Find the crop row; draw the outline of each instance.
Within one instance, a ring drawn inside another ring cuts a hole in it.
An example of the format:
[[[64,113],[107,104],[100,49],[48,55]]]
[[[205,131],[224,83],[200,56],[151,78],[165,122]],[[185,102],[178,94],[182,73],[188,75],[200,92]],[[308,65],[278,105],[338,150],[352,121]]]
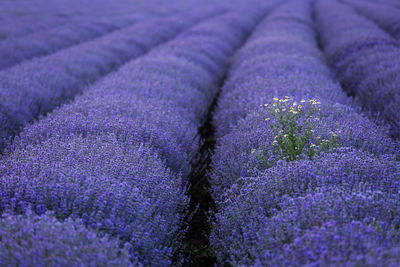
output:
[[[398,240],[400,222],[399,203],[399,181],[400,173],[398,144],[388,137],[385,131],[360,113],[357,103],[347,98],[339,83],[335,82],[318,46],[310,1],[293,0],[273,11],[256,29],[247,42],[234,58],[230,72],[221,94],[214,122],[217,132],[217,145],[212,164],[211,181],[217,209],[211,240],[219,262],[235,265],[284,266],[325,265],[391,265],[400,263]],[[322,5],[333,5],[331,1],[319,1],[317,16],[329,19],[335,7],[320,9]],[[343,18],[324,26],[348,25]],[[338,40],[338,34],[326,31],[326,36]]]
[[[99,14],[95,12],[82,18],[72,18],[68,21],[58,26],[28,34],[18,38],[9,38],[0,42],[0,56],[2,59],[0,62],[0,70],[35,57],[47,55],[76,44],[82,43],[101,36],[111,32],[128,26],[139,21],[148,20],[164,14],[172,14],[184,11],[184,7],[179,8],[172,5],[162,12],[155,12],[152,3],[147,6],[141,7],[133,12],[129,12],[125,10],[114,10],[112,14],[108,14],[104,15],[99,18]]]
[[[199,148],[198,130],[216,93],[231,56],[254,26],[262,12],[244,8],[239,11],[226,13],[200,23],[142,57],[125,65],[119,70],[89,88],[68,105],[64,105],[36,123],[27,127],[15,141],[11,152],[2,165],[0,183],[1,200],[0,209],[21,212],[31,206],[35,213],[41,214],[50,209],[59,220],[80,218],[86,226],[117,237],[130,244],[126,247],[133,263],[168,265],[179,247],[185,230],[182,220],[187,212],[188,198],[185,194],[187,183],[186,177],[190,170],[190,159]],[[102,249],[107,243],[94,248]],[[6,253],[14,251],[13,246]],[[112,249],[109,257],[114,257]]]
[[[398,1],[396,0],[382,0],[378,2],[380,3],[378,4],[381,4],[392,8],[396,8],[399,9],[400,7],[400,5]],[[365,2],[366,4],[371,3],[376,3],[376,1],[372,0],[366,0]]]
[[[140,17],[139,15],[133,16],[132,15],[118,18],[113,17],[99,21],[93,21],[93,18],[89,18],[84,21],[68,23],[43,31],[41,31],[18,38],[8,39],[0,42],[0,56],[2,59],[0,63],[0,70],[30,59],[34,57],[42,56],[56,52],[58,50],[96,38],[138,21]]]
[[[346,0],[343,2],[352,7],[361,14],[365,16],[373,21],[386,31],[390,33],[394,37],[397,39],[400,39],[400,10],[393,7],[376,3],[369,3],[362,0]]]
[[[45,1],[39,0],[37,1],[20,1],[16,2],[10,1],[3,1],[0,7],[0,18],[1,22],[0,29],[0,40],[11,38],[16,38],[39,31],[46,30],[74,21],[78,21],[85,18],[94,16],[100,17],[115,14],[122,14],[121,11],[128,13],[126,5],[116,2],[108,4],[104,1],[94,3],[90,1],[82,1],[79,5],[73,4],[69,1],[59,1],[56,6]],[[110,8],[103,8],[105,4]]]
[[[0,41],[11,39],[16,39],[31,34],[49,31],[53,30],[58,27],[62,27],[71,24],[90,21],[93,22],[97,21],[100,22],[105,18],[113,18],[118,21],[120,16],[125,17],[133,14],[137,14],[154,16],[172,14],[188,7],[181,2],[176,0],[172,2],[167,6],[160,7],[157,0],[151,0],[143,2],[135,1],[134,5],[131,1],[122,0],[114,1],[95,0],[97,1],[82,0],[80,1],[75,0],[67,1],[61,0],[56,3],[50,3],[45,0],[36,0],[28,1],[22,0],[17,2],[13,1],[3,1],[0,7]]]
[[[21,43],[35,35],[41,42],[55,45],[35,53],[28,44],[14,57],[23,60],[22,52],[25,48],[33,56],[50,53],[112,30],[110,34],[0,71],[0,132],[2,149],[7,146],[0,167],[0,265],[106,265],[113,266],[182,264],[185,260],[181,252],[189,215],[188,176],[203,144],[198,130],[204,124],[213,102],[219,97],[213,121],[217,139],[209,176],[217,207],[210,240],[219,264],[274,266],[335,265],[398,265],[400,261],[400,180],[400,145],[392,136],[399,136],[399,42],[395,40],[397,28],[395,15],[390,16],[390,23],[383,19],[385,6],[354,0],[344,0],[348,5],[326,0],[290,0],[281,4],[256,26],[266,11],[272,10],[273,2],[254,7],[238,0],[230,11],[222,12],[222,4],[211,7],[205,2],[189,13],[183,1],[156,12],[151,8],[137,11],[141,18],[147,11],[153,15],[134,25],[118,30],[106,24],[93,28],[98,22],[70,21],[18,39]],[[111,24],[127,23],[132,18],[127,10],[119,9],[107,15]],[[85,24],[89,27],[72,33],[73,39],[52,41],[58,29],[70,29]],[[362,108],[378,113],[390,126],[377,125]],[[21,34],[32,28],[21,26]],[[396,14],[397,10],[391,9],[387,14]]]
[[[36,215],[29,211],[27,215],[2,214],[0,221],[0,235],[2,238],[0,242],[0,263],[4,266],[110,266],[132,266],[128,253],[128,245],[119,250],[119,244],[117,240],[113,240],[108,237],[100,237],[93,231],[89,230],[78,220],[67,219],[66,221],[60,222],[50,214]],[[51,257],[47,256],[51,253]]]
[[[93,40],[58,52],[41,58],[37,58],[0,72],[0,143],[3,149],[5,144],[27,124],[65,102],[86,89],[89,84],[115,69],[124,63],[145,53],[150,49],[173,37],[183,30],[211,13],[205,9],[199,9],[197,14],[189,13],[182,15],[175,14],[164,18],[153,18]]]
[[[385,120],[390,126],[392,136],[399,136],[400,132],[400,93],[399,89],[400,79],[400,44],[392,37],[371,21],[363,17],[347,6],[336,1],[317,1],[316,6],[316,23],[325,53],[336,75],[348,93],[355,96],[362,105],[366,109],[379,114],[381,119]]]

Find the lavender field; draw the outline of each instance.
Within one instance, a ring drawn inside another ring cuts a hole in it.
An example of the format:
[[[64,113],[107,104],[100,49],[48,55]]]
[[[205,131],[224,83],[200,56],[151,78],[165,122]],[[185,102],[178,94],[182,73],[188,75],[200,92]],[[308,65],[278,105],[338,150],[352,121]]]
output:
[[[0,8],[0,266],[313,266],[400,266],[400,0],[125,0],[2,0]]]

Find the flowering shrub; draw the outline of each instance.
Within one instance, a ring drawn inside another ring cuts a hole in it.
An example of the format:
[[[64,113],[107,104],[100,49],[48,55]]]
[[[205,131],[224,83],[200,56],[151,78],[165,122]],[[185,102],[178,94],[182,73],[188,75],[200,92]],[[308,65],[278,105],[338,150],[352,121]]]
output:
[[[109,9],[101,5],[89,16],[83,8],[74,22],[66,18],[73,15],[66,9],[56,22],[43,15],[43,23],[33,20],[41,13],[19,14],[24,9],[10,0],[0,9],[6,15],[1,17],[0,32],[0,73],[0,152],[4,152],[0,162],[0,266],[154,266],[187,265],[182,250],[187,249],[192,254],[216,256],[218,265],[249,266],[322,266],[331,265],[380,266],[400,266],[400,144],[388,135],[389,128],[395,136],[399,126],[399,43],[391,37],[398,34],[399,12],[379,4],[363,5],[362,0],[343,0],[379,24],[382,28],[335,0],[281,0],[214,1],[213,5],[199,1],[174,1],[165,8],[152,1],[123,8],[129,0],[117,0]],[[191,219],[188,209],[199,200],[195,194],[190,203],[188,194],[198,193],[203,200],[209,197],[195,189],[209,178],[216,207],[209,240],[184,241],[187,229],[199,229],[205,220]],[[390,126],[379,126],[364,113],[360,105],[382,115]],[[244,46],[235,53],[266,11],[268,16],[257,26]],[[205,176],[188,186],[191,171]],[[209,124],[210,109],[218,98],[211,128]],[[194,244],[203,242],[207,245],[199,249]],[[356,98],[348,98],[343,88]],[[215,144],[215,151],[204,150]]]
[[[400,248],[397,244],[396,240],[392,238],[380,227],[381,223],[377,222],[366,225],[358,221],[354,221],[341,225],[334,221],[329,221],[320,226],[316,226],[311,229],[306,231],[304,235],[295,239],[293,243],[287,246],[281,254],[265,253],[262,257],[272,266],[302,266],[313,265],[316,261],[323,266],[336,266],[340,265],[353,266],[371,266],[375,265],[388,266],[397,266],[400,262]],[[257,263],[261,265],[261,261]]]
[[[363,15],[377,24],[382,28],[388,32],[397,39],[400,39],[400,19],[399,21],[400,14],[400,10],[390,5],[381,4],[381,3],[368,2],[357,0],[345,0],[344,2],[352,7]]]
[[[129,244],[120,249],[120,241],[115,239],[111,239],[107,236],[100,237],[96,232],[87,229],[80,220],[75,220],[69,219],[61,223],[50,213],[39,216],[33,214],[29,209],[26,215],[3,214],[0,218],[0,266],[116,266],[133,266],[138,263],[131,260],[128,254]]]
[[[400,137],[400,91],[398,86],[400,82],[400,46],[396,40],[372,21],[356,12],[351,7],[337,1],[321,1],[315,1],[316,24],[324,51],[336,75],[346,91],[355,96],[365,109],[377,115],[390,126],[390,131],[393,136]],[[389,21],[395,12],[395,8],[391,11],[387,12],[371,7],[376,12],[380,12],[383,19],[394,27],[397,27]],[[366,9],[371,5],[367,4]],[[398,16],[394,18],[398,21]]]
[[[229,187],[240,177],[256,175],[270,166],[273,161],[275,148],[272,144],[276,135],[266,122],[267,115],[264,109],[259,108],[260,104],[269,103],[273,95],[287,95],[296,100],[315,98],[320,102],[318,116],[320,120],[314,124],[314,139],[308,146],[314,144],[316,149],[319,141],[322,147],[334,140],[333,147],[337,145],[365,150],[377,155],[392,154],[400,155],[398,144],[387,135],[385,128],[378,127],[373,121],[362,115],[355,102],[347,97],[339,83],[335,82],[315,39],[315,32],[303,22],[312,23],[309,2],[293,4],[296,1],[290,1],[273,12],[259,25],[242,49],[235,56],[230,74],[222,89],[214,119],[214,124],[218,139],[212,163],[212,180],[214,196],[218,201],[222,198],[223,189]],[[286,18],[277,20],[269,16]],[[290,19],[286,17],[290,13]]]
[[[34,57],[47,55],[76,44],[91,40],[119,29],[133,23],[138,20],[138,15],[126,15],[117,19],[115,18],[105,17],[102,24],[100,24],[96,21],[91,20],[90,17],[85,17],[83,21],[79,23],[69,23],[43,31],[35,32],[25,36],[15,39],[8,39],[1,43],[0,48],[0,57],[2,60],[0,63],[0,70],[10,67],[21,62],[26,61]]]
[[[232,69],[222,90],[219,107],[215,116],[215,126],[217,130],[217,146],[212,159],[211,183],[217,207],[213,229],[210,239],[220,264],[228,263],[234,266],[273,266],[378,265],[382,263],[395,266],[400,262],[399,229],[400,214],[398,208],[400,201],[398,194],[400,172],[398,143],[388,136],[385,128],[378,126],[356,108],[358,103],[346,97],[339,83],[335,82],[318,47],[311,17],[311,1],[289,1],[272,12],[261,24],[235,58]],[[282,99],[269,100],[273,95],[288,95]],[[326,20],[327,9],[316,14]],[[328,6],[332,1],[315,1]],[[329,37],[336,41],[336,35],[330,33]]]
[[[374,226],[373,219],[377,225],[382,225],[382,237],[389,240],[382,240],[380,244],[390,243],[395,244],[399,239],[398,227],[400,218],[398,207],[400,199],[397,193],[399,189],[400,165],[390,157],[377,158],[367,153],[359,151],[343,151],[317,155],[312,161],[308,159],[290,162],[282,161],[259,176],[242,178],[240,182],[227,189],[219,206],[220,210],[216,215],[216,221],[211,238],[221,262],[227,261],[235,265],[248,265],[258,261],[260,265],[275,266],[269,262],[287,257],[286,252],[287,247],[294,245],[306,232],[314,227],[319,227],[329,221],[335,221],[339,228],[353,221],[364,224]],[[361,253],[356,249],[354,250],[338,252],[337,256],[343,260],[349,257],[349,253]],[[318,246],[332,247],[333,251],[314,251],[319,255],[333,253],[337,244],[330,245],[323,243]],[[375,247],[367,244],[358,244],[371,250],[365,254],[374,253]],[[308,262],[323,262],[323,258],[305,258]],[[392,260],[400,263],[400,254],[394,255]],[[327,261],[335,261],[332,257]]]
[[[264,104],[263,106],[269,116],[265,119],[270,127],[273,131],[274,137],[272,144],[274,148],[274,153],[278,159],[289,161],[293,161],[302,158],[302,155],[306,155],[311,160],[316,153],[325,152],[332,148],[337,146],[337,134],[333,133],[330,139],[322,139],[314,134],[316,126],[319,122],[320,118],[320,108],[318,107],[321,103],[314,99],[311,99],[307,101],[303,99],[297,103],[287,96],[283,99],[274,98],[273,104]],[[264,164],[268,164],[261,151],[257,155]],[[276,159],[267,165],[272,165]],[[255,153],[258,151],[254,150],[251,152]]]
[[[27,124],[38,118],[39,116],[48,112],[87,89],[87,85],[91,83],[125,63],[143,54],[150,49],[171,38],[205,16],[209,11],[199,10],[199,14],[160,18],[154,18],[128,27],[96,39],[62,50],[50,55],[24,62],[13,67],[0,72],[0,95],[3,100],[0,109],[0,151],[6,144],[15,135]]]
[[[19,212],[31,204],[36,213],[41,214],[49,210],[53,211],[57,219],[81,218],[85,226],[117,237],[130,243],[129,256],[143,265],[170,266],[174,255],[180,260],[179,250],[187,227],[183,220],[189,204],[186,194],[187,178],[191,168],[190,159],[199,149],[198,128],[204,120],[228,65],[228,59],[245,38],[261,14],[251,9],[224,13],[198,24],[140,58],[125,65],[118,71],[90,87],[72,102],[63,106],[34,124],[27,126],[13,144],[7,157],[0,165],[0,211],[8,209]],[[172,27],[166,23],[157,30],[166,30],[163,40],[185,27],[186,23]],[[148,42],[153,44],[160,39],[148,38]]]

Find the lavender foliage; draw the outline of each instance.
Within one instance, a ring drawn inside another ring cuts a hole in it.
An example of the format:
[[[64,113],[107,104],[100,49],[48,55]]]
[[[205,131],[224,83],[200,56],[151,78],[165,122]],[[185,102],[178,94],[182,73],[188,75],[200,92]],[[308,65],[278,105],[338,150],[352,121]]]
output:
[[[293,0],[286,1],[240,0],[173,0],[167,6],[163,0],[136,1],[128,0],[108,1],[60,0],[55,3],[44,0],[3,1],[0,8],[0,153],[0,266],[186,266],[201,254],[217,265],[250,266],[400,266],[400,147],[397,139],[399,126],[398,66],[399,56],[397,5],[394,0],[383,0],[379,3],[367,0]],[[192,206],[199,204],[197,212],[207,214],[204,208],[213,206],[198,185],[209,183],[216,207],[207,224],[192,213]],[[194,247],[186,229],[197,229],[200,234],[211,231],[210,235]]]
[[[378,155],[385,154],[399,154],[397,143],[391,140],[384,131],[360,113],[353,102],[347,98],[339,84],[335,82],[317,46],[316,37],[313,28],[299,21],[311,21],[311,8],[310,4],[292,1],[278,9],[264,20],[243,48],[238,52],[226,83],[222,90],[214,120],[214,124],[217,130],[218,141],[216,151],[213,157],[213,168],[212,175],[214,196],[218,201],[225,187],[231,185],[241,176],[251,175],[260,168],[261,172],[265,167],[259,166],[257,158],[251,152],[255,150],[262,150],[266,158],[272,158],[274,134],[265,120],[267,113],[258,106],[271,102],[272,97],[283,97],[287,95],[298,101],[302,99],[316,98],[322,103],[318,122],[314,130],[314,135],[323,139],[328,139],[332,132],[338,134],[338,141],[340,146],[366,150]],[[290,11],[291,17],[283,18]],[[275,47],[277,51],[273,51],[270,47]],[[245,86],[249,90],[242,90]]]
[[[105,237],[99,237],[96,233],[85,228],[79,220],[75,220],[69,219],[63,222],[57,221],[50,213],[40,216],[34,215],[31,211],[26,215],[20,215],[4,214],[0,221],[0,264],[3,266],[134,266],[128,255],[128,251],[129,245],[120,250],[120,242]]]
[[[169,265],[180,244],[185,228],[182,221],[188,205],[188,199],[184,192],[186,187],[185,175],[190,172],[190,159],[199,147],[197,129],[202,122],[215,95],[229,58],[244,39],[262,13],[249,9],[224,14],[200,23],[144,56],[125,65],[119,70],[89,88],[70,104],[63,106],[36,123],[28,126],[15,141],[3,166],[1,175],[2,209],[23,210],[29,205],[33,205],[35,212],[39,214],[51,209],[57,218],[82,218],[84,224],[94,229],[114,235],[131,244],[130,254],[132,258],[146,265]]]
[[[340,85],[335,81],[318,47],[312,19],[311,1],[290,1],[274,10],[258,27],[247,43],[236,55],[226,83],[222,89],[219,105],[214,122],[218,134],[217,145],[213,159],[211,177],[213,193],[217,206],[211,241],[220,264],[267,266],[375,265],[382,262],[393,265],[400,264],[398,229],[399,224],[398,201],[400,169],[398,144],[387,135],[386,128],[382,128],[360,113],[355,102],[345,96]],[[322,103],[313,128],[313,138],[329,139],[334,133],[338,144],[328,152],[319,154],[313,159],[299,159],[292,162],[278,161],[271,167],[264,164],[263,159],[274,159],[274,132],[266,120],[268,113],[259,105],[272,104],[272,97],[285,99],[286,95],[299,102],[303,99],[317,99]],[[358,243],[352,242],[353,234]],[[329,243],[333,239],[338,241]]]
[[[101,21],[92,21],[88,19],[87,21],[80,21],[61,25],[57,27],[31,34],[18,38],[10,38],[1,42],[0,43],[0,56],[2,59],[0,63],[0,69],[4,69],[32,58],[47,55],[68,47],[74,45],[96,38],[134,23],[137,18],[130,16],[132,17],[124,17],[119,20],[115,20],[115,18],[108,19],[104,19]]]
[[[271,260],[271,265],[282,266],[310,266],[316,261],[325,266],[345,265],[350,266],[358,266],[356,265],[371,266],[379,265],[386,266],[396,266],[399,264],[400,252],[395,240],[387,235],[385,231],[371,225],[364,225],[360,222],[354,221],[339,226],[335,221],[330,221],[319,227],[315,227],[311,230],[307,230],[305,234],[297,239],[290,245],[285,248],[281,255],[264,255]]]
[[[242,18],[234,12],[203,23],[184,33],[177,38],[154,50],[146,56],[127,64],[117,72],[91,87],[71,104],[62,107],[37,123],[27,127],[15,141],[12,149],[22,148],[30,144],[38,143],[49,137],[56,136],[82,135],[114,132],[123,138],[139,141],[151,141],[161,152],[174,169],[187,174],[189,170],[179,166],[187,166],[190,158],[197,151],[197,129],[200,125],[217,91],[219,81],[223,75],[223,70],[226,66],[228,57],[240,43],[255,22],[255,19]],[[230,45],[225,45],[224,39],[231,39]],[[233,25],[243,21],[241,28]]]
[[[63,50],[51,55],[33,60],[0,72],[0,135],[2,148],[24,126],[35,119],[40,115],[48,112],[84,90],[88,84],[93,82],[102,76],[114,70],[119,66],[128,61],[143,54],[153,47],[167,40],[205,16],[201,9],[197,15],[187,15],[152,19],[113,33],[86,43]]]
[[[180,221],[188,199],[183,193],[180,176],[173,173],[166,168],[155,152],[146,145],[132,144],[118,140],[113,134],[89,137],[72,136],[67,140],[49,139],[37,146],[31,146],[24,150],[17,151],[3,164],[0,184],[1,190],[1,210],[10,209],[21,213],[31,204],[36,213],[41,214],[48,210],[53,211],[58,219],[75,218],[82,218],[83,223],[91,228],[115,235],[132,244],[131,257],[152,262],[167,263],[172,254],[172,248],[179,241]]]
[[[391,135],[398,136],[400,132],[399,128],[400,116],[399,104],[400,102],[399,86],[400,72],[399,64],[400,60],[400,47],[397,41],[371,21],[359,15],[349,7],[336,1],[316,1],[316,22],[325,52],[337,76],[349,94],[355,95],[358,100],[366,109],[378,114],[380,118],[386,121],[391,128]]]
[[[324,64],[322,53],[317,48],[311,15],[306,11],[310,4],[307,0],[304,4],[291,5],[287,4],[282,6],[271,14],[257,27],[248,41],[235,55],[227,80],[222,89],[221,96],[218,103],[218,109],[214,117],[217,138],[227,134],[238,121],[261,104],[266,103],[276,96],[295,95],[303,98],[334,99],[333,102],[348,103],[346,96],[337,89],[341,87],[332,80],[329,69]],[[320,90],[322,84],[330,90]]]
[[[159,0],[151,0],[144,2],[135,1],[132,6],[132,1],[118,0],[119,1],[89,0],[70,0],[54,2],[50,2],[45,0],[33,0],[31,1],[23,0],[17,2],[13,1],[3,1],[0,7],[1,20],[0,29],[0,41],[19,38],[28,35],[52,30],[58,27],[62,27],[66,25],[90,20],[99,22],[106,17],[113,17],[116,21],[122,16],[128,16],[134,13],[139,13],[144,16],[151,15],[164,15],[171,12],[171,14],[180,9],[190,6],[180,1],[173,1],[168,7],[164,6],[161,9]]]
[[[356,257],[361,253],[357,248],[353,250],[346,245],[342,251],[335,247],[340,244],[319,243],[318,247],[331,249],[315,251],[302,247],[298,247],[309,252],[298,259],[292,257],[288,251],[297,248],[299,240],[308,240],[307,231],[322,232],[318,228],[329,222],[333,222],[340,228],[354,222],[379,231],[381,245],[392,244],[394,249],[398,252],[398,246],[394,246],[399,239],[398,228],[399,221],[398,202],[400,164],[389,157],[377,158],[367,153],[353,150],[322,155],[314,160],[307,160],[290,163],[282,162],[256,177],[245,177],[240,179],[228,190],[224,193],[224,200],[220,205],[220,210],[216,215],[215,229],[211,237],[212,242],[216,248],[218,257],[221,262],[227,261],[235,265],[250,264],[274,266],[273,262],[287,262],[296,266],[303,264],[342,264],[356,262],[352,264],[368,264],[364,260],[369,257]],[[365,255],[376,253],[380,250],[368,244],[369,233],[365,238],[368,242],[357,244],[370,250],[363,251]],[[387,261],[400,262],[400,254],[393,254]],[[351,233],[344,232],[342,237],[337,233],[337,239],[343,239]],[[379,258],[371,263],[378,263]],[[332,255],[324,259],[324,255]]]
[[[390,34],[397,39],[400,39],[400,9],[393,8],[393,7],[376,3],[369,3],[364,1],[356,0],[345,0],[345,3],[352,7],[361,14],[375,22],[377,24]]]
[[[373,21],[386,31],[390,33],[394,37],[397,39],[400,39],[400,9],[397,9],[390,6],[384,5],[377,3],[370,3],[360,0],[345,0],[344,2],[353,8],[361,14]]]
[[[162,17],[183,12],[188,12],[190,5],[181,3],[175,1],[161,9],[156,9],[154,0],[136,4],[131,6],[119,1],[111,4],[110,10],[104,10],[91,7],[89,14],[85,14],[85,10],[77,11],[75,10],[71,17],[64,15],[66,21],[56,26],[40,30],[18,37],[10,37],[0,42],[0,56],[2,59],[0,62],[0,70],[32,58],[46,55],[71,46],[86,42],[117,30],[131,26],[135,23],[158,17]],[[80,3],[80,7],[83,8],[85,4],[90,5],[90,3]],[[222,8],[218,7],[219,6],[213,8],[214,12]],[[212,9],[204,6],[199,8],[206,9]],[[33,15],[32,9],[29,14]],[[8,7],[7,12],[11,12]],[[39,22],[41,18],[36,18]],[[66,9],[61,12],[67,12]],[[16,28],[15,24],[12,28]]]

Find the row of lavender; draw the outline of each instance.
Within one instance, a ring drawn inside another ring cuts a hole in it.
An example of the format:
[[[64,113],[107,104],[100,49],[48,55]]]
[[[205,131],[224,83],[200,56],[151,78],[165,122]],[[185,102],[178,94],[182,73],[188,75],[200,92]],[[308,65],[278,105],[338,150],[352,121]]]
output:
[[[115,241],[99,240],[92,233],[70,221],[57,225],[49,214],[39,219],[31,214],[29,218],[9,216],[1,222],[10,233],[0,243],[0,260],[17,259],[19,263],[56,263],[60,261],[74,261],[70,257],[76,257],[75,261],[86,265],[110,246],[110,251],[101,259],[116,264],[128,264],[125,254],[128,250],[131,263],[138,264],[166,266],[171,264],[172,255],[176,255],[186,228],[182,221],[187,212],[188,198],[185,194],[187,183],[186,177],[190,171],[190,158],[197,152],[199,143],[197,130],[214,98],[230,58],[263,13],[242,7],[240,11],[230,12],[202,22],[144,56],[125,65],[119,70],[89,88],[70,104],[61,107],[36,123],[27,127],[14,142],[10,153],[1,166],[0,190],[1,194],[0,210],[23,212],[31,206],[35,213],[40,214],[50,210],[58,220],[78,218],[91,229],[117,237],[128,244],[120,257],[116,257]],[[32,224],[44,225],[51,238],[71,230],[71,238],[63,237],[40,239],[32,238]],[[31,247],[22,253],[10,239],[26,235],[32,240]],[[82,248],[82,252],[71,255],[61,253],[73,244]],[[43,257],[52,246],[58,247],[54,255]],[[44,258],[32,256],[32,251],[36,252]],[[23,223],[28,225],[21,230]]]
[[[365,16],[370,19],[377,24],[383,29],[388,32],[397,39],[400,39],[400,9],[394,8],[394,7],[377,3],[371,3],[364,0],[344,0],[343,2],[349,5],[361,14]]]
[[[80,6],[72,3],[68,5],[66,0],[59,2],[55,5],[46,1],[2,1],[0,4],[0,19],[1,23],[0,30],[0,40],[4,40],[10,38],[17,38],[32,33],[53,28],[74,20],[79,20],[87,16],[95,13],[99,16],[105,15],[106,13],[110,14],[110,9],[104,9],[104,4],[99,6],[92,2],[88,1],[83,1]],[[118,5],[111,5],[115,8]],[[96,3],[99,4],[100,0]]]
[[[316,24],[321,37],[322,44],[326,55],[333,69],[344,88],[349,94],[354,95],[364,108],[380,115],[380,118],[386,121],[390,126],[391,134],[397,138],[400,134],[400,92],[399,88],[400,80],[400,43],[378,26],[366,18],[358,14],[350,7],[335,1],[318,1],[316,5]]]
[[[34,59],[0,72],[0,149],[3,149],[6,145],[24,126],[85,90],[88,85],[108,73],[115,70],[124,63],[141,55],[157,45],[174,36],[187,27],[197,22],[203,18],[220,12],[207,7],[200,6],[196,12],[186,12],[180,15],[176,14],[162,18],[152,18],[88,42],[83,43],[44,57]]]
[[[155,17],[184,11],[187,8],[176,0],[163,9],[156,8],[153,2],[141,5],[128,5],[121,3],[112,9],[112,13],[99,16],[98,12],[87,13],[83,18],[81,14],[78,18],[73,17],[60,25],[47,29],[41,30],[16,38],[8,38],[0,43],[0,70],[30,59],[34,57],[43,56],[71,46],[77,44],[96,38],[111,32],[128,26],[136,22],[150,19]]]
[[[113,18],[120,21],[120,16],[125,17],[133,14],[162,16],[175,11],[191,9],[198,4],[198,0],[176,0],[169,2],[167,6],[163,0],[148,0],[144,1],[128,0],[117,0],[113,1],[99,0],[60,0],[56,2],[50,2],[46,0],[28,0],[8,1],[6,0],[1,2],[0,9],[0,41],[11,39],[17,39],[31,34],[37,38],[35,34],[47,34],[54,33],[56,28],[62,29],[69,24],[85,22],[89,23],[97,21],[100,22],[106,18]],[[244,0],[234,0],[229,2],[224,0],[203,0],[200,5],[218,8],[225,8],[229,9],[239,4],[243,4]],[[251,4],[255,5],[262,4],[263,1],[258,0],[258,2],[253,0]]]
[[[128,14],[134,10],[143,9],[142,3],[136,2],[134,7],[131,5],[126,5],[126,2],[121,0],[109,2],[100,0],[90,1],[66,1],[50,2],[42,0],[36,0],[30,1],[20,0],[18,1],[2,1],[0,8],[0,40],[5,40],[11,38],[16,38],[39,31],[44,31],[72,22],[77,22],[95,16],[100,17],[121,14],[123,13]]]
[[[17,38],[10,38],[0,42],[0,56],[2,59],[0,63],[0,69],[4,69],[19,63],[30,59],[34,57],[43,56],[55,52],[64,48],[96,38],[134,23],[145,18],[149,18],[149,15],[146,16],[143,11],[138,14],[120,15],[117,17],[102,17],[101,20],[96,20],[92,17],[88,17],[81,21],[76,22],[72,21],[47,30],[40,31]]]
[[[365,4],[378,4],[383,5],[387,7],[389,7],[393,9],[400,9],[400,3],[396,0],[381,0],[378,2],[374,0],[365,0]],[[344,0],[346,1],[348,0]]]
[[[361,114],[355,102],[347,98],[341,87],[333,78],[318,47],[312,16],[312,2],[293,0],[278,8],[260,24],[244,47],[236,55],[226,83],[223,87],[214,122],[218,137],[211,176],[213,194],[217,203],[217,211],[211,239],[219,262],[235,265],[284,266],[325,266],[329,265],[392,266],[400,264],[399,229],[400,224],[399,197],[400,182],[399,147],[383,130]],[[319,1],[316,6],[319,20],[332,18],[337,8],[330,2]],[[337,21],[320,25],[326,32],[326,38],[340,40],[337,33],[330,32],[325,28],[348,24],[339,14]]]
[[[121,248],[118,240],[109,239],[108,237],[99,238],[95,232],[86,228],[80,220],[68,219],[61,223],[49,213],[40,216],[33,214],[29,209],[27,215],[15,215],[11,213],[3,214],[0,220],[0,235],[2,238],[0,242],[0,263],[4,266],[113,266],[117,267],[122,266],[132,266],[128,253],[129,245]]]

